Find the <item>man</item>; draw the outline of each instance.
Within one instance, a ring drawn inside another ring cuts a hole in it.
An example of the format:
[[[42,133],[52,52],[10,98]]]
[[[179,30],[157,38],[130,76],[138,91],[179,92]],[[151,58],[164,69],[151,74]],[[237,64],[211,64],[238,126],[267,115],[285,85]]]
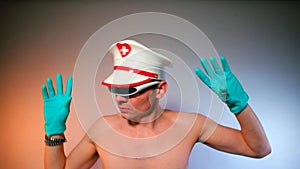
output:
[[[66,128],[65,124],[69,111],[71,99],[72,80],[69,76],[65,94],[63,91],[61,75],[57,75],[57,93],[55,93],[51,79],[47,79],[48,88],[43,84],[45,127],[46,134],[45,139],[45,168],[90,168],[98,158],[102,159],[102,169],[152,169],[156,168],[171,169],[177,168],[182,169],[187,168],[189,155],[195,143],[200,142],[221,151],[257,158],[262,158],[270,153],[271,149],[261,124],[248,103],[248,96],[237,79],[232,73],[225,58],[221,56],[222,70],[214,57],[210,58],[213,70],[205,58],[200,60],[207,74],[203,73],[199,68],[195,69],[196,74],[208,87],[212,89],[234,114],[240,125],[242,130],[233,129],[218,124],[200,114],[178,112],[171,110],[165,110],[160,106],[159,102],[165,95],[168,85],[164,78],[164,67],[171,64],[171,60],[149,49],[143,45],[133,40],[125,40],[112,45],[110,51],[114,58],[114,72],[101,83],[107,87],[114,96],[120,113],[99,118],[80,142],[66,158],[63,145],[65,141],[64,132]]]

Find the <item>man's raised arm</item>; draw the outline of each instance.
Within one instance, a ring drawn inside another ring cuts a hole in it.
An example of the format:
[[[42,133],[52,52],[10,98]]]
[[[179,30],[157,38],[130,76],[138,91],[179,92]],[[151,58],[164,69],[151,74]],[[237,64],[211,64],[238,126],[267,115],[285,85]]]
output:
[[[223,70],[219,65],[214,57],[210,57],[212,68],[209,64],[206,59],[202,58],[200,60],[206,74],[198,68],[195,69],[195,72],[198,76],[209,88],[215,92],[224,103],[226,103],[232,113],[234,113],[241,127],[241,131],[224,126],[218,125],[215,130],[207,140],[202,140],[206,144],[216,149],[231,153],[249,156],[258,158],[263,157],[267,155],[271,152],[271,149],[263,128],[260,122],[256,116],[254,112],[248,104],[249,97],[238,80],[235,76],[231,71],[225,57],[221,56],[220,58],[223,68]]]
[[[72,79],[73,78],[69,77],[67,83],[66,91],[67,92],[63,93],[63,87],[62,76],[59,74],[57,74],[56,79],[56,84],[57,92],[55,92],[52,81],[49,77],[47,80],[47,88],[45,84],[42,87],[42,93],[44,100],[44,116],[45,124],[44,128],[46,133],[45,138],[45,147],[44,162],[45,168],[64,168],[66,161],[66,156],[65,156],[63,144],[66,140],[63,133],[66,129],[66,125],[65,125],[70,109],[72,86]]]

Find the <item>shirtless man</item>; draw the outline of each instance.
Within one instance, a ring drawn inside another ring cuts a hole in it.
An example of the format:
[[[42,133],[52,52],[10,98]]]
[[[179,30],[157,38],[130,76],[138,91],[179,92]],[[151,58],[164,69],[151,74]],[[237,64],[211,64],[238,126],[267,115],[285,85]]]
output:
[[[200,114],[196,113],[178,112],[170,110],[165,110],[160,106],[159,102],[165,95],[168,85],[163,76],[163,68],[172,62],[169,59],[132,40],[126,40],[112,45],[110,51],[114,57],[114,73],[103,81],[102,85],[107,86],[114,96],[120,113],[102,117],[95,122],[85,136],[66,158],[63,145],[65,141],[64,132],[66,128],[65,124],[68,114],[71,100],[72,78],[69,76],[65,94],[63,91],[61,75],[57,75],[57,94],[54,89],[50,78],[47,79],[48,89],[44,84],[42,90],[44,101],[45,131],[45,156],[44,160],[45,168],[90,168],[100,157],[103,169],[155,169],[159,168],[166,169],[187,169],[189,156],[195,143],[201,142],[220,151],[257,158],[262,158],[270,153],[271,149],[261,124],[248,103],[248,96],[237,79],[232,73],[225,58],[220,57],[223,69],[219,66],[214,57],[210,58],[213,70],[205,58],[200,60],[207,74],[203,73],[199,68],[195,69],[196,74],[208,87],[212,89],[234,114],[240,125],[241,131],[220,125]]]

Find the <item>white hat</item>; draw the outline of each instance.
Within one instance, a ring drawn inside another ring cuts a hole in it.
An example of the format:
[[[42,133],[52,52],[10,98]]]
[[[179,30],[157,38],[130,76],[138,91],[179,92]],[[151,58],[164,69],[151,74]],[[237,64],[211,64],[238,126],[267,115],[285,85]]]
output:
[[[102,85],[109,87],[111,92],[121,95],[131,95],[136,93],[146,88],[159,83],[159,81],[164,79],[163,76],[163,68],[168,65],[172,63],[172,61],[166,57],[156,52],[133,40],[124,40],[114,44],[110,47],[109,51],[114,58],[114,70],[112,74],[102,82]]]

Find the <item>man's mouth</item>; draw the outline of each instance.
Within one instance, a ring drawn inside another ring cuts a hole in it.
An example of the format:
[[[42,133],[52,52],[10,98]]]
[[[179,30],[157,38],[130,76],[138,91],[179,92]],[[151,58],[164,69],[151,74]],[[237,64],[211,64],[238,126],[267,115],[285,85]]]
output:
[[[119,107],[119,109],[121,113],[125,113],[129,112],[130,109],[127,107]]]

